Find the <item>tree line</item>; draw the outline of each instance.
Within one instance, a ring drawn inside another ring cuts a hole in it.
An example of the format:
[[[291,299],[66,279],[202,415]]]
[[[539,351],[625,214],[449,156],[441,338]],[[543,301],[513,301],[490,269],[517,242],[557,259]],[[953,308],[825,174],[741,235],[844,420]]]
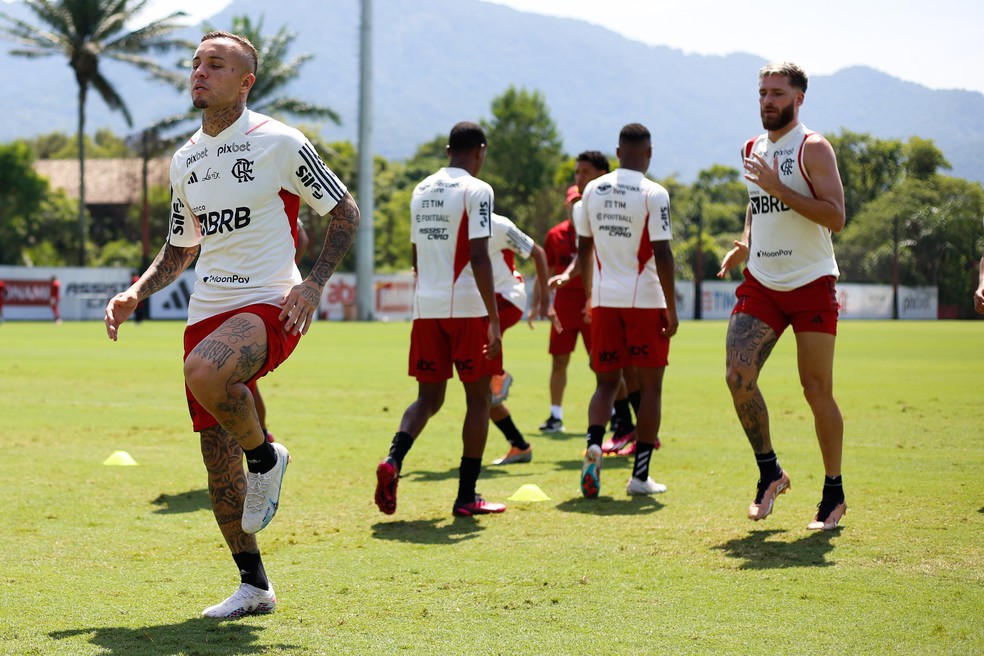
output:
[[[941,307],[954,316],[975,317],[969,300],[976,285],[977,264],[984,245],[984,190],[979,183],[946,176],[950,164],[931,141],[914,136],[903,142],[844,130],[828,137],[835,149],[845,190],[847,227],[833,239],[843,281],[938,286]],[[90,137],[84,133],[84,89],[92,84],[108,104],[125,112],[125,104],[107,80],[87,69],[79,71],[79,132],[75,135],[54,133],[0,145],[0,264],[51,265],[89,265],[141,267],[141,207],[132,207],[125,223],[90,215],[80,197],[77,205],[36,173],[31,165],[38,159],[101,157],[146,157],[164,155],[191,133],[197,110],[165,118],[141,131],[142,139],[125,139],[102,129]],[[490,117],[481,120],[490,143],[482,175],[496,190],[496,211],[513,219],[518,226],[540,242],[551,226],[565,219],[564,192],[573,181],[574,153],[567,153],[541,92],[510,87],[491,100]],[[713,162],[689,183],[672,176],[657,180],[670,191],[678,278],[685,280],[711,279],[717,271],[723,255],[742,232],[747,196],[739,167]],[[420,145],[412,156],[403,160],[374,159],[375,268],[383,273],[410,269],[408,206],[414,185],[445,163],[445,133]],[[126,33],[123,20],[105,27],[111,16],[82,11],[90,3],[122,15],[137,4],[129,0],[62,1],[49,3],[27,0],[47,25],[73,26],[55,46],[44,40],[50,32],[21,22],[3,31],[47,54],[72,55],[88,47],[77,38],[86,30],[112,36],[103,53],[122,43],[136,50],[170,46],[194,46],[164,38],[175,27],[176,13],[153,27]],[[260,51],[260,82],[250,95],[250,107],[284,118],[339,121],[330,108],[287,97],[283,89],[311,56],[287,57],[294,34],[284,28],[269,36],[247,17],[236,17],[230,30],[247,35]],[[357,147],[348,141],[323,142],[317,123],[299,124],[328,164],[356,195],[359,171]],[[153,187],[148,190],[152,249],[156,249],[167,232],[169,189]],[[301,259],[302,269],[312,264],[328,227],[322,217],[304,216],[312,250]],[[186,93],[186,76],[141,61],[140,66]],[[52,6],[63,6],[72,20],[46,12]],[[599,135],[599,151],[614,140],[613,135]],[[355,269],[352,253],[342,268]]]

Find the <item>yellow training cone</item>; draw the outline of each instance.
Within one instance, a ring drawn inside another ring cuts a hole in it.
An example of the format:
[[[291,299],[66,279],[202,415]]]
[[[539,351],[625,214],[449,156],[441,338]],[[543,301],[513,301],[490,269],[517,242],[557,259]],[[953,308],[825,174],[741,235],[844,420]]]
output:
[[[534,502],[551,500],[536,484],[524,484],[508,499],[512,501],[523,501]]]
[[[103,463],[104,465],[127,466],[134,466],[138,464],[126,451],[114,451]]]

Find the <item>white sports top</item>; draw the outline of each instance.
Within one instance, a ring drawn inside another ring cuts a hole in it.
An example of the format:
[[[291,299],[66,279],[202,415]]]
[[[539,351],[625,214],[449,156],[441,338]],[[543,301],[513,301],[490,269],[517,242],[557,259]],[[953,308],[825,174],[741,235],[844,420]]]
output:
[[[756,279],[768,288],[778,291],[790,291],[828,275],[839,276],[839,270],[834,256],[830,230],[804,217],[764,191],[754,182],[746,181],[752,214],[749,258],[746,267]],[[766,133],[747,141],[742,154],[747,158],[752,152],[763,156],[770,165],[778,159],[780,177],[783,184],[803,195],[816,197],[803,164],[803,154],[805,141],[813,133],[801,123],[775,143],[770,142]]]
[[[525,282],[520,272],[515,269],[515,254],[527,260],[533,252],[534,240],[523,232],[507,217],[492,213],[492,235],[489,242],[489,248],[492,266],[495,292],[500,295],[521,310],[525,311],[527,306],[527,295]]]
[[[655,266],[652,242],[672,239],[669,196],[666,189],[645,177],[642,172],[619,168],[590,182],[583,191],[580,209],[572,213],[578,235],[594,239],[594,271],[591,295],[592,307],[666,308],[666,301]]]
[[[321,215],[328,213],[344,196],[348,190],[327,167],[303,133],[269,117],[246,110],[238,120],[214,138],[199,131],[175,153],[170,165],[171,209],[168,243],[181,247],[201,246],[196,269],[197,278],[189,306],[189,325],[211,316],[257,303],[279,306],[290,289],[302,280],[294,261],[298,215],[301,199]]]
[[[470,261],[470,240],[491,237],[492,227],[493,192],[491,186],[459,168],[444,167],[417,185],[413,192],[410,204],[411,216],[411,241],[416,247],[416,285],[413,318],[459,318],[487,316],[487,311],[476,284]]]

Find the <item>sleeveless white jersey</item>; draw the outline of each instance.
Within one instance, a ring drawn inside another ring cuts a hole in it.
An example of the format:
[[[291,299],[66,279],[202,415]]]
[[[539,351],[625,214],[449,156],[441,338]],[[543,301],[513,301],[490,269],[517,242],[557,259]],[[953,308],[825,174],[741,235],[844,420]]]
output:
[[[666,189],[645,177],[642,172],[619,168],[590,182],[584,190],[580,207],[572,216],[579,236],[594,238],[594,265],[591,297],[592,307],[651,308],[666,308],[666,301],[656,269],[651,242],[672,239],[669,196]]]
[[[492,213],[492,235],[489,242],[489,249],[492,266],[495,292],[503,297],[519,309],[525,311],[527,306],[527,295],[525,282],[520,272],[515,269],[515,254],[527,260],[531,255],[534,245],[533,239],[523,232],[507,217]]]
[[[804,217],[764,191],[756,183],[746,180],[752,214],[749,258],[746,266],[753,276],[766,287],[778,291],[790,291],[828,275],[838,276],[839,272],[834,255],[830,230]],[[748,158],[752,152],[761,155],[771,167],[777,159],[780,178],[784,185],[803,195],[816,197],[803,164],[803,152],[806,139],[813,133],[800,123],[776,143],[770,142],[766,133],[747,141],[743,150],[743,156]]]
[[[196,269],[197,278],[188,311],[189,325],[211,316],[257,303],[279,306],[287,292],[302,279],[294,262],[298,215],[301,199],[321,215],[328,213],[344,196],[348,190],[326,166],[304,134],[266,116],[246,110],[238,120],[214,138],[199,131],[173,156],[170,168],[171,212],[168,243],[181,247],[201,246]]]
[[[445,167],[418,184],[413,192],[410,204],[411,216],[411,242],[416,246],[417,258],[416,264],[417,270],[413,318],[462,318],[487,316],[487,311],[476,284],[470,261],[470,240],[491,237],[492,225],[493,192],[491,186],[459,168]]]

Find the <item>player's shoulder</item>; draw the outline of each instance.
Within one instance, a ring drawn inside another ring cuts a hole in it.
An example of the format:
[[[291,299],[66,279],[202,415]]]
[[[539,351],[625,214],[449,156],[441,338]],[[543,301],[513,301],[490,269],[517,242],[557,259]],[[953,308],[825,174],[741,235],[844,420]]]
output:
[[[499,229],[499,228],[507,230],[515,228],[515,223],[507,217],[497,213],[493,212],[491,216],[494,229]]]
[[[298,143],[303,143],[307,141],[307,137],[299,130],[277,119],[248,109],[248,113],[244,128],[245,135],[254,138],[263,138],[278,139]]]

